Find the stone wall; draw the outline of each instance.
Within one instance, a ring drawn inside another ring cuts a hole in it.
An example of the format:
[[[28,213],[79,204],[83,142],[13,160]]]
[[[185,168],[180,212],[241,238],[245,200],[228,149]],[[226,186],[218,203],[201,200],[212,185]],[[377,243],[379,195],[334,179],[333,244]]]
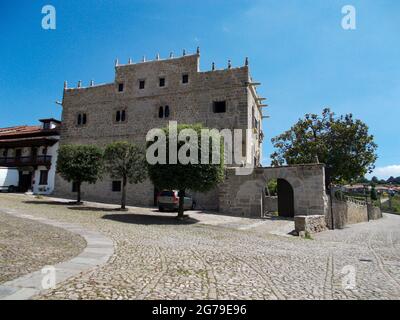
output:
[[[312,216],[295,216],[294,218],[295,226],[295,230],[297,234],[300,234],[300,232],[305,232],[311,234],[321,232],[327,230],[326,222],[325,219],[325,215],[314,215]]]
[[[294,193],[294,209],[295,215],[325,215],[328,209],[328,200],[325,190],[325,180],[324,165],[320,164],[313,164],[311,165],[305,165],[274,167],[257,168],[249,175],[237,175],[235,168],[228,168],[226,174],[226,178],[224,182],[220,187],[219,208],[221,212],[228,213],[240,216],[253,217],[261,217],[263,214],[263,199],[265,195],[265,186],[267,181],[271,179],[284,179],[289,182],[293,189]]]
[[[94,144],[102,147],[114,141],[128,141],[145,145],[145,137],[150,129],[166,127],[171,120],[186,124],[201,123],[206,127],[220,129],[250,129],[256,132],[255,154],[257,163],[259,163],[261,148],[261,126],[253,127],[254,119],[261,123],[261,112],[254,97],[254,88],[250,86],[251,78],[248,66],[201,72],[199,65],[199,53],[176,58],[115,66],[115,82],[94,86],[64,89],[60,145],[69,144]],[[119,203],[120,193],[111,191],[112,179],[106,176],[103,180],[93,185],[83,185],[82,189],[84,198],[89,200]],[[149,180],[141,184],[128,186],[127,205],[153,205],[154,189]],[[218,208],[218,191],[197,195],[197,202],[200,207],[214,210]],[[55,195],[67,197],[76,197],[72,190],[72,185],[58,176],[55,185]],[[226,101],[226,113],[213,113],[213,101]],[[158,111],[160,107],[169,106],[170,113],[169,117],[159,118]],[[115,118],[117,110],[125,110],[126,118],[125,122],[116,122]],[[86,114],[87,123],[83,125],[77,123],[78,114]],[[188,74],[189,83],[182,83],[182,74]],[[164,77],[166,82],[164,87],[159,86],[159,77]],[[139,89],[140,80],[145,80],[145,89]],[[124,90],[119,93],[118,84],[123,84]],[[242,148],[246,149],[246,140]]]
[[[367,222],[368,220],[368,213],[367,206],[365,205],[355,203],[351,202],[346,202],[347,208],[347,219],[346,224],[353,224],[363,222]]]
[[[95,184],[91,184],[83,183],[81,188],[82,196],[82,200],[87,201],[91,201],[104,203],[119,204],[121,200],[121,192],[112,192],[112,179],[106,176]],[[127,204],[135,206],[154,206],[154,187],[150,180],[145,180],[143,183],[127,185]],[[205,193],[193,192],[189,190],[186,192],[194,197],[198,209],[218,211],[218,190],[213,190]],[[72,199],[76,199],[76,193],[72,191],[72,183],[68,183],[58,175],[56,177],[56,184],[58,187],[53,194],[56,196]]]
[[[368,211],[369,219],[372,220],[376,220],[382,218],[382,213],[380,208],[378,207],[373,206],[372,204],[368,204]]]
[[[333,211],[333,220],[334,228],[337,229],[343,228],[347,225],[374,220],[382,218],[382,214],[380,208],[375,207],[371,204],[365,204],[361,202],[354,201],[344,201],[333,199],[332,204],[332,211],[328,210],[328,213],[326,217],[326,222],[329,228],[332,228],[332,213]]]
[[[264,199],[264,214],[268,214],[273,212],[277,212],[278,210],[278,197],[276,196],[265,196]]]

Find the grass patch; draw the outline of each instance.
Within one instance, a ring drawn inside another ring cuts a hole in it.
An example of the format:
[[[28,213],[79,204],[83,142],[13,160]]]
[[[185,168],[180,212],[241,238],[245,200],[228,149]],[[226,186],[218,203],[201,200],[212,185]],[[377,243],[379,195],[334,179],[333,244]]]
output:
[[[400,196],[398,195],[396,195],[389,200],[383,203],[382,206],[382,211],[387,212],[393,213],[400,214]]]

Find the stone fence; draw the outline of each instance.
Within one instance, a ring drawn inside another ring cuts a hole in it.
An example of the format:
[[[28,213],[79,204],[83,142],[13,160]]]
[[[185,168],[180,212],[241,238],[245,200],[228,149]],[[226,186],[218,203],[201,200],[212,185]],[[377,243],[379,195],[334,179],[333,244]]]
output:
[[[334,228],[337,229],[344,228],[346,225],[369,221],[370,220],[375,220],[383,217],[380,208],[376,207],[371,204],[361,201],[339,200],[332,196],[331,208],[326,216],[326,221],[327,225],[330,229]]]

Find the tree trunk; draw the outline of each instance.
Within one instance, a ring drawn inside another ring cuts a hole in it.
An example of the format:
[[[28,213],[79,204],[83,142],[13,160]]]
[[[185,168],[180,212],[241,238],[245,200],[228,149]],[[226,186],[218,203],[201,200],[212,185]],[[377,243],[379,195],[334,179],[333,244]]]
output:
[[[81,182],[77,182],[77,204],[80,204],[81,202]]]
[[[121,205],[121,209],[124,210],[126,209],[126,192],[127,178],[125,177],[123,177],[122,188],[122,192]]]
[[[179,199],[178,216],[179,219],[182,219],[184,216],[184,204],[185,190],[180,190],[178,193]]]

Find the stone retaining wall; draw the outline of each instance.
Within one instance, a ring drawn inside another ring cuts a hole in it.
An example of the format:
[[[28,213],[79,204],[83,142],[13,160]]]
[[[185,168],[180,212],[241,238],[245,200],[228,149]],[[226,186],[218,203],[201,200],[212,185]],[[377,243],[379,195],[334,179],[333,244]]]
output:
[[[333,199],[332,204],[332,210],[333,211],[329,210],[326,216],[326,222],[328,227],[332,230],[332,212],[333,214],[333,224],[335,229],[344,228],[346,225],[369,221],[370,220],[374,220],[382,218],[382,214],[380,208],[376,207],[371,204],[366,204],[356,203],[349,201],[342,201]]]

